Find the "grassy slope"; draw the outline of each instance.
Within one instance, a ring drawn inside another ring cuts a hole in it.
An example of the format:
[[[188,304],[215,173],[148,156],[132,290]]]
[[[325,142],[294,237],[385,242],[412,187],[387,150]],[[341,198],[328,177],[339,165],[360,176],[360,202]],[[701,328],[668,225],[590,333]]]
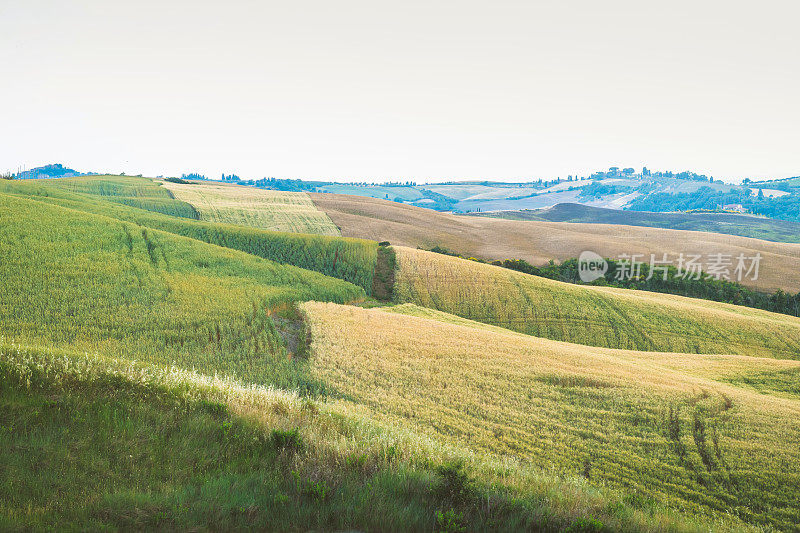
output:
[[[42,342],[140,359],[200,368],[209,372],[235,373],[257,383],[289,380],[285,354],[268,315],[270,309],[291,301],[319,299],[343,302],[364,297],[363,290],[351,284],[313,272],[286,265],[281,265],[244,253],[112,219],[39,202],[0,194],[0,277],[4,294],[0,303],[1,336],[21,342]]]
[[[658,228],[722,233],[779,242],[800,243],[800,222],[776,220],[752,216],[721,213],[659,213],[628,211],[600,208],[577,204],[560,204],[549,209],[521,211],[507,211],[488,213],[478,215],[505,219],[579,223],[594,223],[652,227]]]
[[[192,205],[198,212],[198,218],[206,221],[246,226],[269,230],[336,236],[340,235],[339,230],[325,213],[316,208],[306,193],[273,191],[242,186],[199,182],[187,185],[163,181],[162,185],[178,199]]]
[[[59,180],[12,181],[0,180],[0,192],[111,217],[146,227],[165,231],[252,254],[260,257],[309,269],[359,285],[369,293],[372,289],[377,243],[357,239],[279,232],[179,218],[107,201],[112,195],[70,193]],[[130,188],[131,179],[136,183],[144,178],[117,177],[108,181],[107,187],[122,194]],[[152,180],[144,180],[152,186]]]
[[[468,256],[490,259],[521,258],[533,264],[543,264],[551,259],[560,260],[577,257],[585,250],[592,250],[606,257],[617,257],[621,254],[643,254],[646,259],[653,253],[659,258],[665,253],[676,259],[679,253],[708,255],[714,253],[751,256],[758,252],[762,254],[760,278],[754,282],[743,280],[745,284],[765,290],[782,289],[796,294],[800,288],[800,244],[777,243],[742,237],[703,232],[673,230],[604,224],[572,224],[560,222],[521,221],[454,215],[376,199],[330,194],[311,194],[314,203],[329,215],[345,236],[365,238],[379,241],[388,240],[394,244],[428,249],[438,245]]]
[[[557,531],[592,516],[617,531],[703,531],[712,525],[737,527],[735,520],[690,521],[656,505],[631,506],[614,493],[592,487],[583,480],[562,480],[515,461],[437,443],[410,431],[381,429],[357,408],[341,403],[319,403],[288,393],[128,361],[33,347],[0,344],[0,475],[0,529],[60,529],[190,530],[211,529],[431,531],[445,526],[436,513],[449,511],[472,531]],[[455,460],[464,465],[461,476],[448,476],[454,469],[440,470]]]
[[[729,513],[752,523],[788,528],[800,522],[800,429],[794,422],[800,413],[800,399],[760,393],[727,383],[756,369],[765,375],[789,374],[795,384],[800,383],[800,362],[730,356],[699,357],[692,355],[643,353],[585,347],[530,337],[481,325],[466,325],[459,319],[424,318],[372,309],[368,310],[330,304],[310,303],[302,306],[309,316],[313,338],[313,370],[342,396],[367,407],[375,418],[478,450],[519,458],[558,475],[585,476],[595,483],[625,489],[631,502],[642,506],[653,499],[699,515],[721,516]],[[416,313],[407,307],[400,312]]]
[[[323,406],[288,395],[244,388],[205,401],[193,383],[172,381],[181,371],[162,372],[125,362],[36,349],[20,364],[19,350],[4,344],[7,340],[53,343],[213,371],[237,374],[249,381],[296,387],[331,376],[308,375],[302,360],[296,368],[286,358],[264,309],[287,300],[317,298],[341,301],[364,293],[344,282],[131,223],[133,219],[168,225],[160,215],[98,201],[89,207],[87,197],[65,193],[36,200],[0,194],[0,251],[4,298],[0,310],[5,340],[0,340],[0,443],[0,474],[13,482],[0,484],[0,526],[163,528],[229,527],[430,530],[437,524],[433,512],[454,507],[474,529],[561,529],[576,518],[594,514],[615,529],[658,530],[689,527],[634,493],[624,501],[587,485],[587,481],[565,482],[492,455],[503,446],[464,449],[430,446],[409,432],[400,446],[367,428],[357,406],[344,402]],[[715,367],[694,368],[690,359],[664,361],[653,357],[657,369],[680,368],[705,385],[710,378],[745,384],[747,391],[780,389],[785,397],[764,402],[772,417],[747,410],[741,436],[764,433],[763,446],[773,446],[778,462],[795,459],[773,441],[768,429],[791,419],[784,409],[797,386],[791,361],[767,361],[760,367],[763,375],[753,376],[747,359],[718,359]],[[713,457],[707,477],[699,467],[690,469],[703,482],[733,479],[737,493],[715,491],[691,503],[690,510],[716,509],[739,498],[751,498],[751,511],[736,510],[750,521],[783,524],[794,518],[790,490],[774,495],[797,479],[791,467],[774,476],[771,464],[764,464],[758,443],[751,464],[764,478],[753,481],[751,473],[729,472],[727,448]],[[350,331],[363,342],[353,348],[345,342],[329,354],[333,358],[374,349],[378,337],[414,356],[429,343],[416,344],[408,326],[399,340],[370,321],[354,331],[349,318],[325,329],[330,337]],[[467,458],[476,487],[461,498],[431,469],[452,456]],[[286,453],[268,433],[275,427],[300,427],[310,446],[301,454]],[[711,395],[686,404],[710,428],[728,414],[714,412],[720,396]],[[587,386],[582,378],[548,373],[541,382],[558,387]],[[127,222],[58,206],[69,204],[123,217]],[[362,370],[351,362],[345,372],[359,377],[347,386],[360,387]],[[219,227],[192,221],[176,221],[174,228]],[[690,413],[682,411],[683,440],[689,442]],[[395,353],[384,346],[378,350],[393,357],[378,366],[393,371]],[[526,337],[501,330],[515,347]],[[785,430],[786,446],[796,448],[795,431]],[[616,405],[591,411],[599,416],[616,411]],[[336,307],[359,319],[361,310]],[[602,461],[589,464],[589,478],[594,473]],[[409,382],[398,379],[394,389],[407,388]],[[472,342],[472,354],[487,345]],[[624,394],[620,405],[631,408]]]
[[[102,197],[108,201],[174,216],[194,219],[198,218],[198,213],[193,206],[186,202],[175,199],[174,195],[149,178],[101,175],[99,176],[86,176],[44,181],[45,186],[54,186],[62,190]]]
[[[509,480],[508,464],[429,444],[410,435],[400,442],[377,437],[352,408],[317,417],[318,404],[302,402],[295,396],[240,387],[232,395],[205,401],[179,369],[193,366],[207,372],[235,373],[245,380],[299,388],[307,378],[301,368],[291,368],[262,310],[287,299],[327,298],[339,301],[362,294],[360,289],[335,279],[126,222],[29,199],[0,194],[3,296],[0,359],[0,426],[2,434],[0,528],[195,528],[199,526],[330,529],[351,527],[428,530],[436,525],[435,511],[455,507],[473,529],[561,528],[589,513],[626,530],[661,529],[673,520],[660,512],[655,519],[579,482],[563,482],[520,467]],[[452,456],[465,457],[477,470],[475,491],[456,502],[433,468]],[[165,372],[140,364],[66,351],[8,346],[9,341],[62,346],[178,365]],[[281,451],[269,431],[300,427],[309,446],[302,456]]]
[[[398,268],[395,289],[395,300],[402,303],[408,302],[536,336],[582,344],[636,350],[705,353],[724,353],[785,358],[800,358],[800,319],[759,310],[707,301],[642,291],[573,285],[454,257],[395,246]]]

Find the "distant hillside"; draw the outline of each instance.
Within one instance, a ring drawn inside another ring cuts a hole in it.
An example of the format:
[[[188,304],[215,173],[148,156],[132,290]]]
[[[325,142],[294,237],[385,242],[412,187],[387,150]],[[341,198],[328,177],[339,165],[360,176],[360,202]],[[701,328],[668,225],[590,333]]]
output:
[[[488,260],[518,258],[540,266],[551,260],[561,261],[579,256],[583,251],[591,250],[604,257],[617,258],[622,254],[641,254],[648,259],[651,253],[661,257],[665,253],[674,259],[678,254],[744,254],[751,256],[760,252],[762,259],[758,280],[741,280],[744,285],[768,291],[782,289],[793,294],[800,290],[800,272],[797,267],[800,256],[800,244],[780,243],[715,233],[629,226],[624,232],[617,226],[609,224],[573,224],[561,222],[508,220],[496,218],[455,215],[377,199],[342,195],[311,193],[313,202],[329,216],[345,236],[381,241],[388,240],[393,244],[430,249],[438,245],[460,254]]]
[[[794,359],[800,358],[800,318],[726,304],[645,291],[569,284],[463,259],[404,247],[395,247],[398,268],[394,296],[398,303],[411,303],[534,336],[585,345],[647,351],[693,353],[722,353]]]
[[[353,195],[393,201],[434,210],[464,213],[542,209],[565,203],[572,203],[603,208],[659,212],[702,210],[721,212],[755,213],[775,219],[800,221],[800,178],[755,182],[746,180],[740,184],[727,183],[708,176],[691,172],[651,171],[645,168],[638,172],[633,169],[612,167],[608,171],[596,172],[588,176],[570,176],[548,180],[539,179],[526,182],[464,181],[419,184],[414,181],[377,183],[345,183],[273,179],[251,180],[240,182],[258,187],[288,191],[301,191]]]
[[[239,225],[271,230],[336,236],[340,235],[339,231],[326,214],[316,208],[308,196],[302,192],[277,191],[260,189],[216,182],[181,183],[165,180],[161,182],[166,192],[170,192],[176,199],[189,203],[198,211],[198,218],[205,221]]]
[[[473,214],[480,216],[485,216],[515,220],[532,220],[558,222],[614,224],[697,231],[704,231],[756,238],[778,242],[800,243],[800,222],[770,219],[756,216],[730,213],[664,213],[609,209],[595,207],[572,203],[564,203],[546,209],[490,212]]]
[[[82,173],[72,169],[64,167],[62,164],[51,164],[40,167],[37,167],[26,171],[20,172],[15,175],[15,179],[42,179],[49,178],[72,177],[84,175]]]

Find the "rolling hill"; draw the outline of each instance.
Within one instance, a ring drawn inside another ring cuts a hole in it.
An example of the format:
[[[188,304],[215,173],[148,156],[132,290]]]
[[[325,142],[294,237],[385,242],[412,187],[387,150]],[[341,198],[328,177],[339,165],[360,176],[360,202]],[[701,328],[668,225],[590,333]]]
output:
[[[410,248],[395,247],[398,270],[396,274],[395,300],[400,303],[410,303],[539,337],[586,345],[661,352],[722,353],[800,359],[800,318],[737,306],[664,294],[607,287],[581,286],[529,275],[495,266]]]
[[[363,289],[349,283],[289,265],[282,265],[238,251],[103,216],[0,193],[0,273],[3,291],[0,319],[5,342],[44,344],[166,364],[175,363],[185,367],[242,376],[253,382],[273,382],[285,378],[280,372],[293,370],[283,365],[287,352],[272,320],[272,310],[286,307],[292,302],[312,299],[333,300],[341,303],[366,297]]]
[[[172,216],[195,219],[199,217],[195,208],[188,203],[178,200],[166,189],[157,182],[149,178],[102,175],[95,175],[76,178],[66,178],[55,180],[49,180],[32,183],[14,183],[15,188],[44,190],[53,189],[94,196],[110,202],[131,206]]]
[[[140,202],[137,193],[152,196],[151,188],[167,193],[156,181],[145,179],[143,188],[140,182],[142,178],[104,177],[102,190],[84,185],[81,193],[71,192],[72,186],[67,180],[0,181],[0,193],[26,198],[90,213],[107,216],[149,228],[164,231],[240,251],[284,264],[289,264],[312,270],[356,284],[369,293],[372,289],[374,268],[377,256],[377,243],[358,239],[270,231],[236,225],[205,222],[180,216],[181,207],[173,209],[174,204],[183,205],[195,212],[191,205],[169,197],[171,216],[160,209],[161,205],[153,207],[149,202]],[[243,186],[237,190],[248,191]]]
[[[460,258],[348,237],[272,231],[242,225],[262,217],[284,217],[288,228],[308,228],[309,206],[301,195],[274,212],[266,198],[285,204],[286,195],[252,197],[252,189],[228,185],[227,198],[204,197],[233,207],[222,223],[152,179],[93,175],[87,178],[0,182],[0,530],[195,530],[204,529],[454,531],[741,531],[770,528],[789,531],[798,521],[800,377],[800,319],[736,306],[639,291],[566,284]],[[374,200],[351,200],[340,208],[365,210],[349,216],[377,235],[388,226],[368,210],[387,207],[398,234],[380,235],[396,243],[402,238],[448,238],[455,242],[501,246],[514,232],[489,233],[507,223],[542,240],[531,228],[576,226],[564,223],[511,221],[445,215]],[[788,246],[742,238],[737,245],[772,246],[788,256]]]
[[[424,317],[414,316],[418,308],[360,309],[332,304],[304,303],[312,334],[312,371],[352,404],[367,406],[372,417],[482,452],[505,454],[549,470],[580,477],[625,491],[634,502],[661,502],[715,518],[731,515],[753,523],[788,529],[800,522],[798,501],[800,428],[792,422],[800,413],[800,398],[797,394],[800,362],[733,356],[703,356],[600,349],[540,339],[422,311]],[[758,369],[763,380],[781,382],[774,393],[731,384]]]
[[[562,260],[578,257],[584,250],[591,250],[605,257],[617,258],[622,254],[640,254],[646,260],[654,253],[659,259],[665,253],[674,259],[682,253],[708,255],[717,253],[752,256],[759,252],[762,257],[759,280],[742,279],[743,284],[767,291],[781,289],[793,293],[800,291],[800,244],[771,242],[749,238],[696,231],[686,231],[607,224],[572,224],[563,222],[506,220],[484,217],[460,216],[377,199],[327,194],[310,194],[316,206],[328,214],[345,236],[392,242],[399,245],[429,249],[435,246],[441,246],[465,255],[486,259],[524,259],[533,264],[543,264],[551,260]]]
[[[728,213],[661,213],[598,208],[579,204],[559,204],[550,208],[538,210],[506,211],[473,214],[477,216],[487,216],[512,220],[525,220],[578,223],[612,224],[710,232],[748,237],[779,242],[796,243],[800,242],[800,223],[792,221],[778,220],[761,217]]]
[[[166,181],[160,182],[175,198],[190,204],[197,210],[199,219],[206,221],[246,226],[275,231],[305,233],[335,236],[341,234],[326,214],[317,209],[305,193],[272,191],[225,184],[215,184],[201,181],[189,184]]]
[[[696,211],[731,212],[737,211],[760,214],[777,220],[800,221],[800,190],[796,186],[797,178],[756,182],[745,180],[740,184],[726,183],[709,176],[692,172],[650,171],[644,168],[638,173],[632,168],[621,169],[613,167],[606,171],[595,172],[589,177],[571,176],[549,180],[542,179],[525,182],[506,182],[473,180],[438,183],[395,182],[375,183],[344,183],[279,179],[244,180],[242,184],[278,190],[342,194],[389,200],[444,212],[473,213],[546,209],[564,203],[574,203],[591,207],[656,212]]]
[[[365,298],[363,289],[342,280],[134,222],[164,223],[165,215],[99,199],[86,193],[60,191],[46,187],[0,194],[0,276],[3,292],[0,308],[0,471],[0,529],[191,529],[202,527],[361,529],[431,530],[455,522],[481,529],[538,529],[559,531],[573,524],[599,520],[616,530],[645,530],[653,519],[690,530],[696,522],[658,506],[635,507],[610,491],[587,487],[585,482],[548,476],[504,458],[437,441],[414,432],[392,430],[364,416],[362,408],[333,399],[335,392],[311,373],[310,362],[300,351],[291,354],[280,329],[294,315],[281,311],[293,302],[309,300],[351,301]],[[568,494],[566,499],[548,502],[551,493]],[[174,224],[206,224],[176,217]]]
[[[183,370],[45,347],[0,343],[0,470],[6,483],[0,484],[0,529],[70,530],[97,529],[132,530],[218,529],[427,531],[457,527],[485,531],[559,531],[589,527],[611,528],[617,531],[703,531],[712,521],[692,518],[646,500],[632,503],[609,489],[591,487],[585,479],[559,477],[517,460],[446,444],[411,430],[381,425],[364,408],[345,401],[319,401],[288,392]],[[714,527],[742,531],[745,524],[729,517],[714,519]]]

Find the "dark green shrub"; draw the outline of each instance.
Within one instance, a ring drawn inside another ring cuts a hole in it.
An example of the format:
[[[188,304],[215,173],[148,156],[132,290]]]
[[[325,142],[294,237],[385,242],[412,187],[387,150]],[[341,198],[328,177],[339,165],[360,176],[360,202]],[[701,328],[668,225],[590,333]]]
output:
[[[289,453],[298,453],[304,451],[306,446],[304,440],[300,434],[298,427],[290,430],[283,430],[275,429],[272,431],[271,438],[273,444],[276,449],[280,451],[286,451]]]
[[[224,418],[228,413],[228,409],[226,404],[218,402],[203,399],[198,402],[198,408],[199,410],[219,419]]]
[[[444,512],[440,511],[436,511],[436,527],[435,531],[438,533],[461,533],[466,531],[467,529],[464,523],[463,513],[457,512],[452,508]]]
[[[311,481],[309,480],[303,484],[301,491],[301,496],[315,502],[323,502],[330,496],[330,492],[326,484],[322,481]]]
[[[194,184],[190,181],[188,181],[180,178],[174,177],[168,177],[163,180],[165,181],[180,184],[187,184],[189,185]]]
[[[585,518],[583,517],[576,519],[570,526],[565,529],[565,533],[602,533],[608,531],[608,530],[601,521],[590,516]]]
[[[463,462],[457,461],[437,467],[436,472],[441,478],[436,490],[437,496],[443,500],[449,502],[454,506],[461,506],[467,503],[474,495],[474,489],[471,481],[468,475],[464,470]]]

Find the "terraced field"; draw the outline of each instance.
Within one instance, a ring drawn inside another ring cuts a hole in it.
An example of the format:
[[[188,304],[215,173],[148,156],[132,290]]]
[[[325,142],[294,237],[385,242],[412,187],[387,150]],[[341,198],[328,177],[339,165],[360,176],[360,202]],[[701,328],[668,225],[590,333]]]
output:
[[[249,187],[198,182],[189,185],[163,181],[162,185],[178,199],[192,205],[197,211],[201,220],[219,223],[233,224],[268,230],[326,235],[340,235],[339,230],[325,213],[316,208],[306,193],[273,191]]]
[[[702,353],[723,353],[770,357],[800,359],[800,318],[731,305],[670,295],[605,287],[591,287],[568,284],[472,261],[405,247],[395,247],[398,269],[394,294],[397,302],[414,304],[539,337],[581,344],[636,350]]]
[[[490,260],[499,259],[523,259],[535,265],[545,264],[550,260],[562,260],[578,257],[584,250],[591,250],[605,257],[615,258],[623,254],[640,254],[647,260],[652,252],[659,259],[665,252],[674,260],[680,253],[708,255],[717,253],[752,256],[759,252],[762,257],[758,280],[742,279],[743,284],[767,291],[782,289],[792,294],[800,292],[800,244],[778,243],[743,237],[696,231],[689,231],[607,224],[574,224],[561,222],[504,220],[485,217],[459,216],[377,199],[329,194],[311,194],[314,204],[329,215],[345,236],[363,238],[416,248],[444,247],[464,255]]]
[[[366,405],[372,417],[479,451],[517,457],[539,468],[625,490],[634,505],[667,504],[716,520],[730,514],[754,523],[790,529],[800,522],[800,428],[793,422],[800,413],[800,397],[785,397],[781,389],[796,389],[800,381],[800,362],[737,356],[711,356],[634,352],[594,348],[534,338],[407,306],[394,310],[362,309],[332,304],[304,303],[313,338],[312,372],[355,405]],[[759,368],[764,383],[777,376],[784,385],[775,392],[730,384]]]

